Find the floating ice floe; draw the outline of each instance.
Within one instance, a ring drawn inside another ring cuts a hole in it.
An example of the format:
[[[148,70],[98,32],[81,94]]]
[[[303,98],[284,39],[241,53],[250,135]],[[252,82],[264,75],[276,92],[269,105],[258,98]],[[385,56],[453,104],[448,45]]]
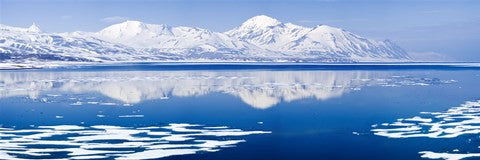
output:
[[[86,102],[89,104],[99,104],[101,102],[91,101]]]
[[[101,105],[108,105],[106,106],[118,105],[115,103],[110,102],[107,102],[103,103],[98,103]]]
[[[234,129],[224,126],[215,126],[211,127],[200,125],[182,123],[184,124],[170,124],[166,126],[153,126],[137,128],[105,125],[89,126],[90,127],[71,125],[41,126],[30,129],[0,128],[0,159],[16,160],[37,159],[107,159],[130,160],[154,159],[178,155],[194,154],[202,152],[216,152],[227,147],[234,147],[238,144],[246,141],[238,136],[243,136],[257,134],[267,134],[272,132],[264,131],[244,131],[240,129]]]
[[[79,101],[78,101],[74,103],[69,104],[72,105],[77,105],[75,106],[83,105],[83,103]]]
[[[480,100],[478,101],[468,101],[460,106],[451,108],[443,112],[421,112],[422,116],[415,116],[411,118],[399,119],[395,122],[391,123],[384,123],[381,125],[372,125],[372,131],[375,135],[388,137],[391,138],[410,138],[415,137],[438,138],[455,138],[462,135],[471,134],[480,134]],[[458,149],[454,149],[454,153],[438,153],[430,151],[423,151],[419,152],[422,158],[456,160],[467,158],[476,157],[480,158],[480,153],[459,153]]]
[[[434,159],[438,159],[455,160],[459,160],[467,158],[478,157],[480,157],[480,153],[443,153],[439,153],[428,151],[421,151],[423,152],[418,152],[420,153],[422,158]]]
[[[121,118],[142,118],[145,116],[143,115],[121,115],[117,117]]]

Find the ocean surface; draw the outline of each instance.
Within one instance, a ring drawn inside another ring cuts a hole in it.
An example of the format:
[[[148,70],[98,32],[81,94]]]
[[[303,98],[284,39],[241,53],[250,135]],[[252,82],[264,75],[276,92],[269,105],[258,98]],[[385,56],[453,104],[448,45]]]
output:
[[[259,160],[272,159],[281,160],[304,159],[347,160],[358,159],[371,160],[458,159],[480,159],[480,65],[450,64],[339,64],[319,65],[277,64],[273,65],[255,64],[125,64],[65,67],[44,69],[6,70],[0,71],[0,159],[12,160],[20,159],[133,159],[212,160],[226,159],[245,160]]]

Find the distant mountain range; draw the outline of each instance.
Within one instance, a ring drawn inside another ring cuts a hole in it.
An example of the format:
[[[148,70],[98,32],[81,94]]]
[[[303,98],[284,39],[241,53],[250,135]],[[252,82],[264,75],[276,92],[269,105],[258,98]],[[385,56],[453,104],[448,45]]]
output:
[[[409,61],[413,60],[404,50],[390,41],[377,41],[364,38],[339,28],[323,25],[319,25],[313,28],[305,27],[289,23],[283,23],[273,18],[264,15],[260,15],[249,19],[238,27],[223,33],[210,31],[205,29],[193,27],[174,27],[166,25],[148,24],[137,21],[127,21],[107,27],[98,32],[86,32],[50,33],[42,32],[38,26],[34,24],[28,28],[22,28],[0,25],[0,62],[43,62],[47,61],[88,62],[151,62],[156,61],[209,62],[374,62]]]

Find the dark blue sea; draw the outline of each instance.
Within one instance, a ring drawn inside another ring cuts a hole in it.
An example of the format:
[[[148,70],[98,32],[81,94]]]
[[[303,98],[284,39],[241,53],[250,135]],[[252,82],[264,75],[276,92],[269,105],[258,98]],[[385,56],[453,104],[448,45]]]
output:
[[[305,159],[328,160],[354,160],[480,159],[480,66],[470,64],[334,64],[205,64],[137,63],[88,66],[75,66],[43,69],[9,70],[0,71],[0,159],[11,160],[22,159],[119,159],[226,160],[292,160]]]

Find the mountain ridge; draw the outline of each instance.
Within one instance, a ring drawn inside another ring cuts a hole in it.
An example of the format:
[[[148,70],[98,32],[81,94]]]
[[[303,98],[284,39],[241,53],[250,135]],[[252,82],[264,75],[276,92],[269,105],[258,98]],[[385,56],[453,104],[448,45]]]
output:
[[[412,60],[403,49],[390,41],[376,41],[367,39],[342,29],[325,25],[318,25],[312,28],[288,23],[284,23],[276,19],[264,15],[260,15],[248,19],[238,27],[225,32],[216,32],[201,28],[180,26],[176,27],[163,24],[150,24],[131,20],[111,25],[97,32],[86,32],[48,33],[44,32],[35,24],[28,28],[23,28],[0,25],[0,61],[19,61],[23,59],[43,61],[55,60],[60,61],[90,61],[94,62],[115,61],[135,61],[139,62],[152,61],[218,61],[222,62],[235,61],[282,62],[327,62],[408,61]]]

